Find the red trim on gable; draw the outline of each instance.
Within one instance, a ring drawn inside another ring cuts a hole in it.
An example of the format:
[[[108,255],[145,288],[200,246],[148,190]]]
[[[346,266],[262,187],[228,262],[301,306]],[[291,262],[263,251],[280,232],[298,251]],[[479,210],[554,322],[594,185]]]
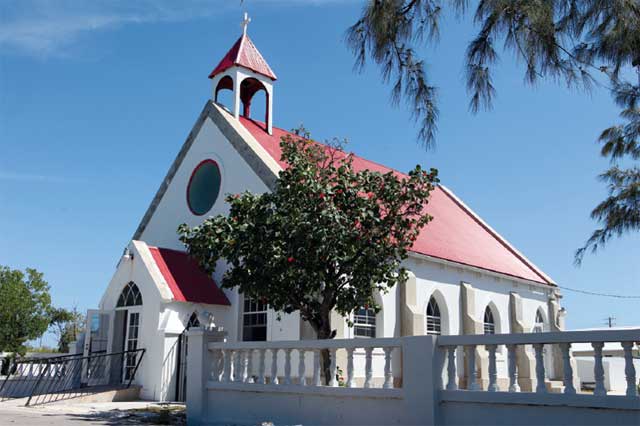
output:
[[[165,248],[151,247],[150,245],[149,249],[155,262],[163,276],[176,301],[210,304],[229,306],[230,302],[224,293],[218,286],[212,278],[200,269],[196,261],[185,252]]]
[[[462,205],[451,195],[440,187],[435,187],[425,211],[435,218],[422,230],[411,249],[413,252],[518,278],[549,285],[556,285],[536,268],[515,251],[505,240],[486,227],[478,217]],[[240,121],[270,156],[274,158],[282,168],[286,168],[287,164],[281,161],[280,139],[292,133],[273,127],[273,136],[264,131],[262,123],[241,116]],[[387,167],[354,155],[353,165],[356,170],[368,169],[382,173],[392,172],[401,178],[407,175]]]

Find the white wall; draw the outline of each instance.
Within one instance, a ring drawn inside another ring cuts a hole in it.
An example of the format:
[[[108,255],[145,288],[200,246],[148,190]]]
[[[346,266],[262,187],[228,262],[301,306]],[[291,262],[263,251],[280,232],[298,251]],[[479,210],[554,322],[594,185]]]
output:
[[[475,294],[475,306],[476,320],[482,322],[485,309],[490,303],[495,307],[496,333],[510,333],[509,304],[509,292],[517,292],[522,298],[525,320],[532,328],[537,310],[541,310],[544,314],[546,322],[548,317],[547,301],[550,294],[551,288],[530,284],[525,284],[506,277],[500,278],[487,274],[471,271],[464,267],[441,264],[412,257],[406,261],[406,266],[415,273],[418,285],[423,289],[418,293],[417,304],[425,313],[430,296],[436,293],[436,300],[444,300],[446,306],[439,305],[443,319],[443,334],[461,334],[461,329],[461,282],[466,282],[474,288]]]
[[[439,417],[442,425],[474,426],[479,425],[529,425],[533,426],[546,425],[556,425],[560,426],[573,425],[589,426],[594,425],[636,425],[640,423],[640,411],[634,410],[624,410],[613,408],[594,408],[570,406],[560,406],[516,404],[505,404],[500,402],[498,397],[494,403],[453,402],[445,402],[440,404]]]
[[[161,365],[164,344],[163,335],[158,331],[159,319],[163,298],[149,270],[143,261],[143,254],[137,248],[142,247],[144,250],[144,245],[134,243],[129,246],[133,256],[133,260],[122,260],[103,295],[99,308],[111,312],[111,318],[109,347],[111,347],[114,326],[113,322],[116,305],[123,288],[130,282],[134,282],[138,287],[142,295],[143,302],[139,328],[138,347],[147,349],[136,375],[136,383],[142,384],[141,397],[147,399],[157,399],[161,387],[158,379]]]
[[[625,360],[621,357],[603,357],[604,382],[605,389],[610,393],[624,395],[626,391],[627,384],[624,370],[625,366]],[[594,368],[595,362],[593,357],[576,357],[577,373],[581,383],[595,383],[594,372]],[[636,371],[640,371],[640,359],[635,359],[634,364]]]

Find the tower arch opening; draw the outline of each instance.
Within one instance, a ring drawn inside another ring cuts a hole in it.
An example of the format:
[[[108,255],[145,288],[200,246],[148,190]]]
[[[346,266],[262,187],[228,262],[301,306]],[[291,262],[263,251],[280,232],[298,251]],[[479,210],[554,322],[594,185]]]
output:
[[[268,101],[269,99],[269,94],[264,84],[259,80],[253,77],[247,77],[240,82],[240,99],[243,106],[242,115],[246,118],[252,118],[252,106],[256,104],[253,102],[256,95],[258,95],[257,99],[262,98],[264,99],[264,108],[260,108],[259,105],[257,112],[264,112],[264,122],[268,123],[269,107]]]
[[[219,80],[215,88],[214,93],[214,102],[225,107],[229,111],[233,111],[233,96],[234,84],[233,79],[230,75],[226,75]]]

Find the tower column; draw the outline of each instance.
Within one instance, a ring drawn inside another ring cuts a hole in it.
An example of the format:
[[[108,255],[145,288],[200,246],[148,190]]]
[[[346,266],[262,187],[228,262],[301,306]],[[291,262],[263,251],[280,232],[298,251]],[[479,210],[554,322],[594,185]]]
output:
[[[267,103],[266,108],[266,115],[265,120],[267,129],[267,133],[271,135],[273,134],[273,90],[272,86],[266,86],[266,98]]]
[[[233,80],[234,89],[233,90],[234,97],[233,110],[233,114],[236,119],[239,119],[240,115],[240,106],[241,102],[240,93],[240,81],[241,75],[237,71]]]

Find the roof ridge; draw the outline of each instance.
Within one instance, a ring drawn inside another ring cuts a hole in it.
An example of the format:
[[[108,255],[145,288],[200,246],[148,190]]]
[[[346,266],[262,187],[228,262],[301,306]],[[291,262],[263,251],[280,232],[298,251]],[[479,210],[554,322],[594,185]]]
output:
[[[234,62],[233,60],[234,65],[238,65],[239,63],[240,58],[243,47],[244,49],[244,44],[245,38],[248,38],[248,35],[244,34],[239,38],[239,44],[235,57]]]
[[[443,192],[470,217],[483,228],[511,253],[542,279],[549,284],[555,284],[555,282],[528,259],[501,235],[489,225],[476,213],[460,199],[448,188],[443,185],[439,185]]]

